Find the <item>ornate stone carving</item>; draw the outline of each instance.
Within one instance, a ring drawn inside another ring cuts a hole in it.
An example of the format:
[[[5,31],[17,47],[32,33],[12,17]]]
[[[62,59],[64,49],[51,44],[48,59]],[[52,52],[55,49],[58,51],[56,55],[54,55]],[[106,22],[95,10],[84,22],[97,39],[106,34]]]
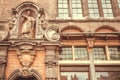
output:
[[[26,50],[20,50],[22,51],[17,51],[17,53],[19,60],[23,67],[30,67],[30,65],[31,65],[33,61],[35,56],[35,52],[34,51]]]
[[[88,47],[87,45],[87,47],[88,51],[92,51],[92,49],[94,45],[95,38],[87,38]]]
[[[38,73],[39,72],[33,69],[29,69],[31,68],[27,69],[17,69],[11,73],[11,74],[8,80],[15,80],[20,77],[23,78],[27,79],[27,80],[32,77],[36,80],[42,80],[41,75]]]
[[[27,68],[23,69],[25,68],[21,69],[21,76],[24,77],[32,76],[32,75],[30,71],[32,69],[28,68],[30,69]]]
[[[17,26],[17,16],[18,16],[17,12],[16,12],[13,10],[14,15],[13,16],[10,20],[9,23],[9,28],[10,38],[17,38],[17,31],[18,33]]]
[[[17,8],[12,9],[13,14],[13,18],[12,19],[11,18],[9,22],[10,38],[19,38],[17,37],[22,38],[43,38],[44,31],[43,33],[41,29],[40,30],[41,26],[42,25],[38,25],[42,23],[39,22],[42,22],[45,18],[44,13],[44,9],[39,7],[39,6],[35,4],[32,2],[26,1],[28,2],[24,2],[16,7]]]
[[[33,15],[35,15],[34,11],[30,10],[26,10],[24,11],[23,11],[21,15],[20,22],[21,23],[20,26],[21,30],[20,31],[20,37],[27,38],[31,38],[35,37],[35,33],[34,35],[35,31],[35,24],[36,24],[35,20],[35,16]]]
[[[60,38],[60,34],[57,32],[59,32],[59,28],[56,26],[52,27],[50,27],[46,29],[45,36],[47,40],[52,41],[58,41]]]
[[[0,41],[2,41],[6,39],[8,35],[8,31],[5,27],[1,26],[0,27]]]
[[[45,21],[45,17],[44,10],[42,7],[39,11],[38,18],[38,28],[37,32],[38,30],[36,37],[36,38],[41,39],[43,39],[44,33],[43,25]]]
[[[17,45],[18,49],[17,50],[17,55],[20,62],[24,69],[25,68],[29,68],[33,62],[36,54],[34,48],[35,43],[31,42],[19,42],[14,44]]]

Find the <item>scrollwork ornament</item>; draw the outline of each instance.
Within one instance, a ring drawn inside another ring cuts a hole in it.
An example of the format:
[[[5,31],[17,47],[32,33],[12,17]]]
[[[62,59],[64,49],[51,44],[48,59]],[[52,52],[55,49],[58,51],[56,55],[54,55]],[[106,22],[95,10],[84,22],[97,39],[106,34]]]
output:
[[[52,41],[58,41],[60,38],[60,34],[57,32],[59,32],[59,28],[56,26],[52,27],[50,27],[46,29],[45,36],[47,40]]]

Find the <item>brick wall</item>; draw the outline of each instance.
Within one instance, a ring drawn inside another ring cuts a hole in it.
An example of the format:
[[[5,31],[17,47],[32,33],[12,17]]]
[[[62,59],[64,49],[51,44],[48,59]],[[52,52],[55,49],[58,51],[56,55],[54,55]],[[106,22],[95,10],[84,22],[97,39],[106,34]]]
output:
[[[6,79],[8,79],[9,78],[11,73],[15,70],[17,69],[21,69],[22,68],[21,64],[20,64],[18,59],[17,56],[16,52],[14,51],[9,51],[8,54],[8,59],[7,57],[8,63],[7,61],[6,75]],[[45,51],[36,51],[36,53],[37,53],[34,61],[32,65],[31,64],[31,68],[37,70],[35,71],[39,71],[38,72],[41,76],[43,80],[45,80],[45,66],[44,61],[45,55]]]
[[[13,71],[17,69],[22,68],[22,67],[19,62],[17,56],[16,51],[9,51],[8,54],[7,62],[6,73],[6,79],[8,79],[10,75]]]
[[[41,75],[43,80],[45,80],[45,76],[46,70],[44,61],[45,59],[45,51],[36,51],[36,53],[37,53],[34,61],[31,67],[32,68],[38,71],[40,75]]]
[[[1,10],[0,8],[1,12],[2,10],[1,14],[3,15],[0,15],[0,19],[4,19],[2,20],[7,19],[8,19],[12,17],[12,8],[15,8],[22,3],[26,1],[28,1],[32,2],[36,4],[40,7],[44,8],[47,16],[48,18],[52,18],[56,16],[53,15],[56,15],[56,11],[55,11],[57,7],[57,4],[53,4],[57,2],[57,0],[46,0],[48,1],[44,0],[0,0],[1,2],[0,1],[0,6]]]

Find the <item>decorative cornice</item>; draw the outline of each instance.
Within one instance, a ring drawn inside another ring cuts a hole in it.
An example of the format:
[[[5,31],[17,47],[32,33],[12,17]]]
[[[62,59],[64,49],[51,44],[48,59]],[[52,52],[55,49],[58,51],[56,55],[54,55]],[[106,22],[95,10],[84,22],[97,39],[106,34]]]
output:
[[[55,23],[59,23],[72,22],[119,22],[120,21],[120,17],[115,17],[113,18],[95,18],[97,19],[92,18],[78,19],[48,19],[48,21],[52,23],[52,22]]]

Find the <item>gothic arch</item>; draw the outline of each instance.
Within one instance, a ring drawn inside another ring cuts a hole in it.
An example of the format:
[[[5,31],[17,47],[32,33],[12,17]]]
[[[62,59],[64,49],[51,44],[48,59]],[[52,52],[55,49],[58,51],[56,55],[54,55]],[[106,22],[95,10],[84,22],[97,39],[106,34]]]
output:
[[[22,71],[18,69],[14,71],[13,71],[10,76],[8,80],[14,80],[19,77],[21,77],[22,73]],[[32,69],[31,68],[30,73],[32,74],[32,78],[33,77],[37,80],[42,80],[41,76],[39,74],[36,70]]]
[[[63,28],[62,28],[60,32],[63,32],[67,30],[76,30],[78,32],[84,32],[80,27],[72,25],[68,26],[67,26]]]
[[[112,27],[107,25],[104,25],[99,27],[94,31],[96,32],[100,32],[102,30],[109,30],[111,32],[118,32],[118,30]]]

